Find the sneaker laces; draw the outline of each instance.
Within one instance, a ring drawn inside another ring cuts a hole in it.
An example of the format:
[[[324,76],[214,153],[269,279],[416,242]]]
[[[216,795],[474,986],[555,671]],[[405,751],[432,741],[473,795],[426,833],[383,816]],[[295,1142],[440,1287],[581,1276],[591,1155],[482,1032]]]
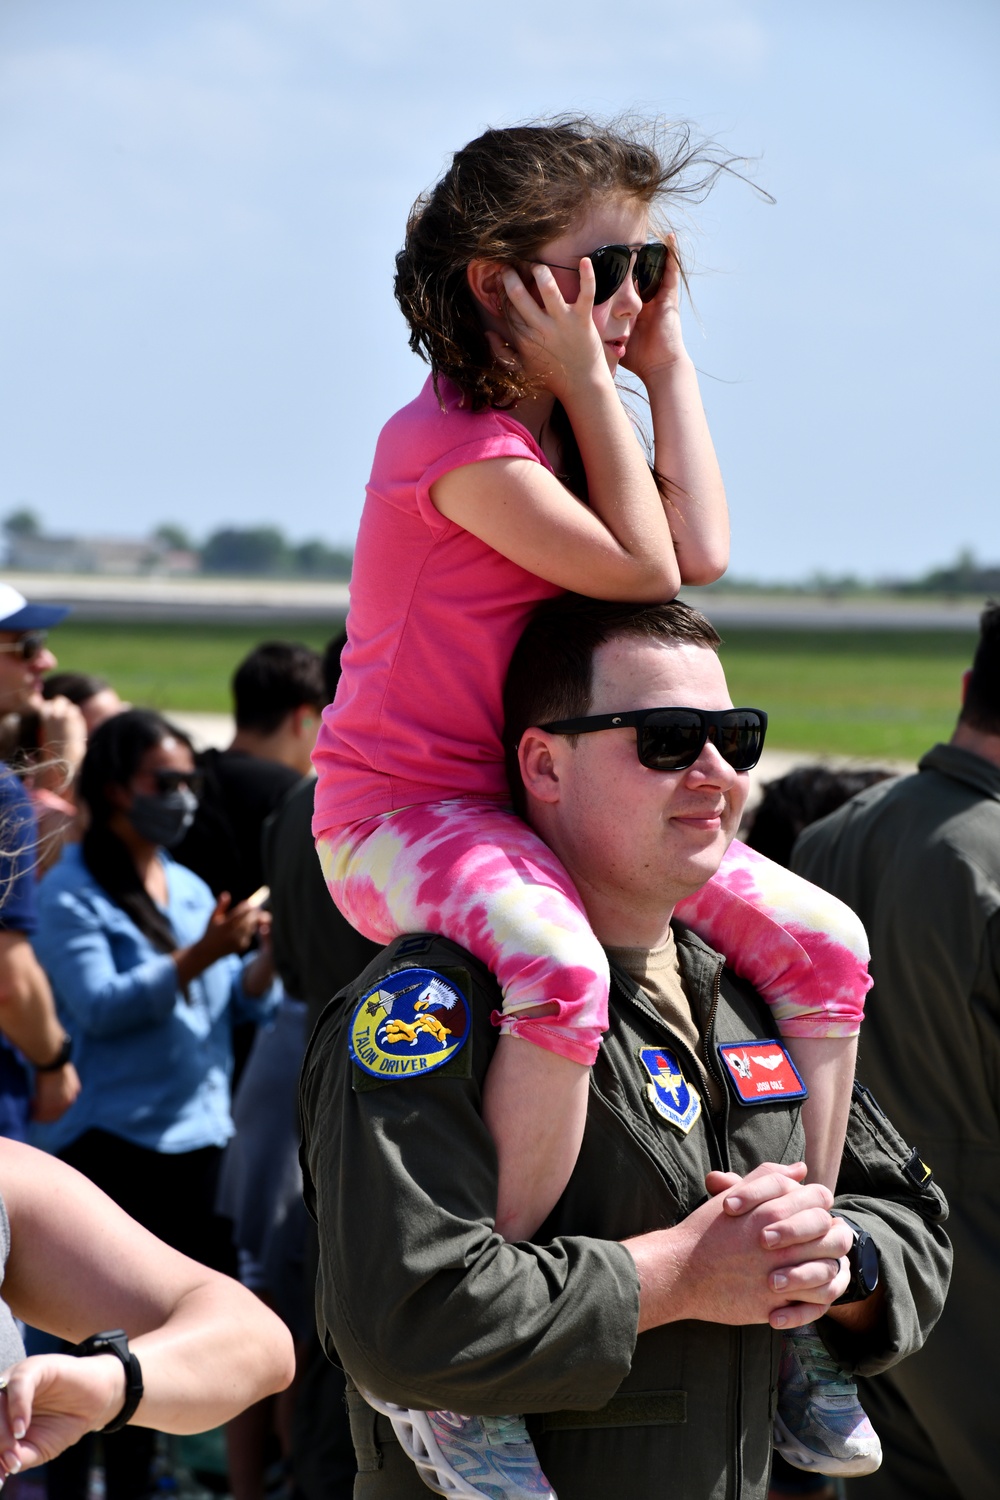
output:
[[[804,1333],[801,1329],[796,1332],[793,1340],[796,1354],[803,1368],[807,1380],[811,1383],[821,1383],[827,1398],[845,1398],[853,1402],[857,1400],[857,1388],[855,1383],[845,1376],[845,1372],[833,1358],[817,1333]]]
[[[516,1413],[497,1416],[486,1416],[480,1418],[491,1445],[512,1444],[522,1444],[529,1443],[530,1439],[522,1417]]]

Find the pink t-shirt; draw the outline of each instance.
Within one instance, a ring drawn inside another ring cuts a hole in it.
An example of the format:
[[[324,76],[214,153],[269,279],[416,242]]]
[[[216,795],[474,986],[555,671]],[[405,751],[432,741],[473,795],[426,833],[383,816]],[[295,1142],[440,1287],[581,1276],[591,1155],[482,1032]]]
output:
[[[409,805],[469,794],[507,800],[501,737],[503,684],[512,651],[534,606],[563,590],[524,570],[437,511],[428,493],[435,481],[450,470],[490,458],[514,456],[551,466],[526,428],[509,413],[491,410],[475,414],[463,409],[460,391],[448,381],[439,382],[446,409],[440,408],[429,377],[418,397],[391,418],[379,436],[355,553],[343,673],[334,704],[326,709],[313,760],[318,773],[313,830],[318,837],[346,824]]]

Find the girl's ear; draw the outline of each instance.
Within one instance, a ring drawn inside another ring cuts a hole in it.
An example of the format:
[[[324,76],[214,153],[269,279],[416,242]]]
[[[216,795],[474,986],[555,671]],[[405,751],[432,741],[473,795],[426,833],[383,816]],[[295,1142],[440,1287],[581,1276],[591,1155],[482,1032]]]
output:
[[[502,317],[504,309],[504,290],[502,276],[505,267],[503,262],[485,259],[477,259],[470,262],[466,273],[469,287],[477,303],[482,310],[496,318]]]

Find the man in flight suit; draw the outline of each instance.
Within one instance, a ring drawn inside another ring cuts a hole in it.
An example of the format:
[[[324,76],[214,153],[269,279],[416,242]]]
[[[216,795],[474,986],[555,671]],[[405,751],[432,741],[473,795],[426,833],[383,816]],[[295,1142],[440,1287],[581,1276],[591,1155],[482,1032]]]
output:
[[[802,1184],[799,1103],[766,1007],[701,941],[670,921],[675,904],[713,875],[738,825],[748,782],[708,737],[689,768],[663,772],[639,763],[635,727],[569,736],[537,726],[570,718],[682,704],[710,712],[731,707],[711,625],[683,604],[622,605],[564,598],[538,612],[518,646],[508,681],[507,728],[531,823],[567,867],[613,964],[609,1027],[592,1073],[584,1144],[567,1190],[531,1243],[506,1244],[495,1232],[496,1155],[480,1114],[482,1084],[495,1040],[496,982],[474,958],[438,936],[397,939],[324,1013],[306,1059],[302,1088],[306,1201],[319,1221],[321,1250],[317,1303],[321,1332],[359,1387],[385,1403],[486,1415],[526,1412],[541,1464],[561,1500],[645,1500],[661,1491],[673,1500],[763,1500],[767,1490],[781,1328],[815,1320],[841,1365],[875,1373],[919,1347],[940,1312],[950,1267],[941,1193],[905,1173],[910,1152],[878,1110],[856,1095],[835,1210],[825,1187]],[[369,1500],[420,1500],[427,1492],[385,1418],[352,1393],[352,1424],[360,1469],[354,1495]],[[878,1252],[879,1286],[856,1263],[866,1234]],[[758,1094],[754,1058],[764,1056],[779,1087]],[[845,1291],[864,1298],[832,1307]]]
[[[794,849],[794,868],[846,901],[864,921],[871,942],[873,987],[861,1039],[859,1071],[880,1101],[912,1136],[952,1200],[953,1292],[934,1336],[920,1356],[865,1388],[864,1401],[883,1439],[885,1459],[881,1473],[850,1487],[866,1500],[975,1500],[1000,1488],[1000,1433],[996,1400],[1000,1369],[1000,1309],[997,1261],[1000,1214],[1000,619],[1000,603],[984,609],[975,659],[965,678],[961,711],[950,741],[926,752],[916,774],[872,788],[806,831]]]

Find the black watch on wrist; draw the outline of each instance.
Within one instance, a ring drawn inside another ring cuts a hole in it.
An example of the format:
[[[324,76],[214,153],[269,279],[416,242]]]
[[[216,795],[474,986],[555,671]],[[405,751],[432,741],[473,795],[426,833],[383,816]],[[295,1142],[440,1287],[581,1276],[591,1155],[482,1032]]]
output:
[[[144,1391],[141,1368],[137,1357],[129,1350],[127,1336],[123,1329],[98,1332],[75,1346],[71,1352],[78,1357],[111,1354],[117,1357],[124,1366],[126,1376],[125,1401],[117,1416],[107,1423],[100,1431],[107,1434],[116,1432],[125,1426],[135,1412],[142,1398]]]
[[[66,1033],[58,1052],[53,1060],[44,1064],[35,1063],[31,1065],[35,1073],[53,1073],[62,1069],[70,1060],[72,1049],[72,1038]]]
[[[849,1304],[865,1300],[873,1294],[879,1284],[879,1257],[877,1248],[871,1235],[846,1215],[840,1214],[841,1218],[853,1232],[854,1239],[847,1256],[851,1277],[845,1292],[834,1301],[833,1306]]]

